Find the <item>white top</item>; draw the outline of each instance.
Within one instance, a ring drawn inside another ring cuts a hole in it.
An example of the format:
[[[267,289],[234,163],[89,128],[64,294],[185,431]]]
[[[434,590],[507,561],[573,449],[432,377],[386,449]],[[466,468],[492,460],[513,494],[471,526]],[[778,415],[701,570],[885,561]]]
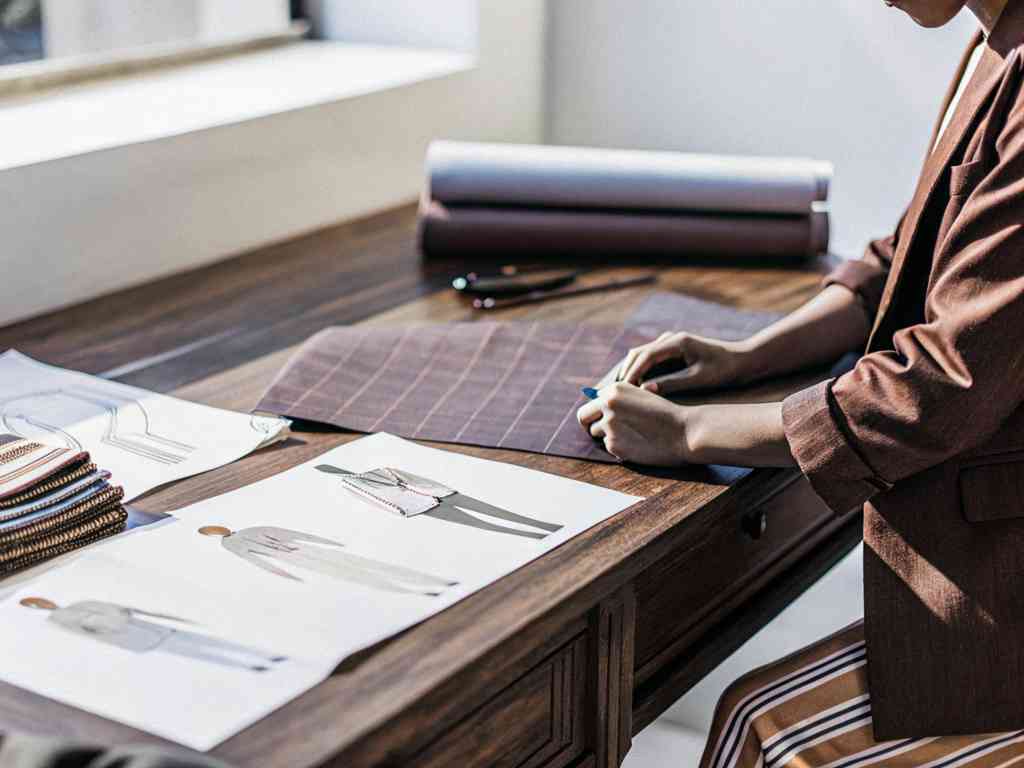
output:
[[[972,52],[962,77],[942,121],[933,147],[933,151],[939,144],[955,113],[957,107],[964,93],[978,66],[984,51],[985,45],[983,41]]]

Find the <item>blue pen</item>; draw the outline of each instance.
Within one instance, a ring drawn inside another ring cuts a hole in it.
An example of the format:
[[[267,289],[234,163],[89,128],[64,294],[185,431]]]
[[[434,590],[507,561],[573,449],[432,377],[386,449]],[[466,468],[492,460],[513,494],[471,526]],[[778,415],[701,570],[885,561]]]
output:
[[[599,393],[597,389],[593,387],[582,387],[582,392],[588,399],[593,400],[598,399]]]

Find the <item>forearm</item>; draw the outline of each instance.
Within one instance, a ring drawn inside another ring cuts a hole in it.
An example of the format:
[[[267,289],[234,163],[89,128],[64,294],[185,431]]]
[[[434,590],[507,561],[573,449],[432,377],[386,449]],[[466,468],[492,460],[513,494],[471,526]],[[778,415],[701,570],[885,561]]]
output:
[[[781,402],[757,404],[730,404],[683,407],[688,459],[691,463],[757,467],[788,467],[796,465],[784,432]]]
[[[833,362],[846,353],[860,349],[865,345],[870,329],[870,321],[862,305],[854,293],[843,286],[831,285],[795,311],[742,343],[743,354],[747,357],[748,367],[759,378],[780,375]]]

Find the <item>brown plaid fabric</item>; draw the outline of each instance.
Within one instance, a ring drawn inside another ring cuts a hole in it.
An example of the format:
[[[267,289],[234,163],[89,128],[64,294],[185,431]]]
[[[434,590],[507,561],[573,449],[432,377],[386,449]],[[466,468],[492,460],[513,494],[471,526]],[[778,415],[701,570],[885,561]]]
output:
[[[408,438],[503,448],[607,462],[616,460],[576,422],[575,413],[585,401],[580,388],[594,385],[633,347],[649,341],[664,331],[678,330],[725,339],[742,339],[777,320],[779,315],[741,310],[677,294],[657,293],[647,300],[624,326],[515,322],[469,322],[397,327],[356,326],[327,328],[306,341],[268,388],[256,410],[363,432],[387,432]]]

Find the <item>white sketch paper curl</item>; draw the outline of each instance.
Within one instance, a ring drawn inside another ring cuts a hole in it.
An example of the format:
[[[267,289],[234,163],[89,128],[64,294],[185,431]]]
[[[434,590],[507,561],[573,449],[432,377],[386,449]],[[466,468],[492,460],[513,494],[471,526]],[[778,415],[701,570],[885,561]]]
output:
[[[104,427],[100,442],[146,460],[166,465],[180,464],[196,451],[196,447],[164,436],[152,428],[149,414],[143,402],[137,399],[121,398],[106,392],[93,391],[83,386],[40,391],[23,395],[0,402],[0,421],[6,430],[23,437],[62,442],[69,448],[83,450],[81,442],[66,430],[52,423],[54,414],[59,413],[63,424],[83,422],[98,417],[103,419]]]

